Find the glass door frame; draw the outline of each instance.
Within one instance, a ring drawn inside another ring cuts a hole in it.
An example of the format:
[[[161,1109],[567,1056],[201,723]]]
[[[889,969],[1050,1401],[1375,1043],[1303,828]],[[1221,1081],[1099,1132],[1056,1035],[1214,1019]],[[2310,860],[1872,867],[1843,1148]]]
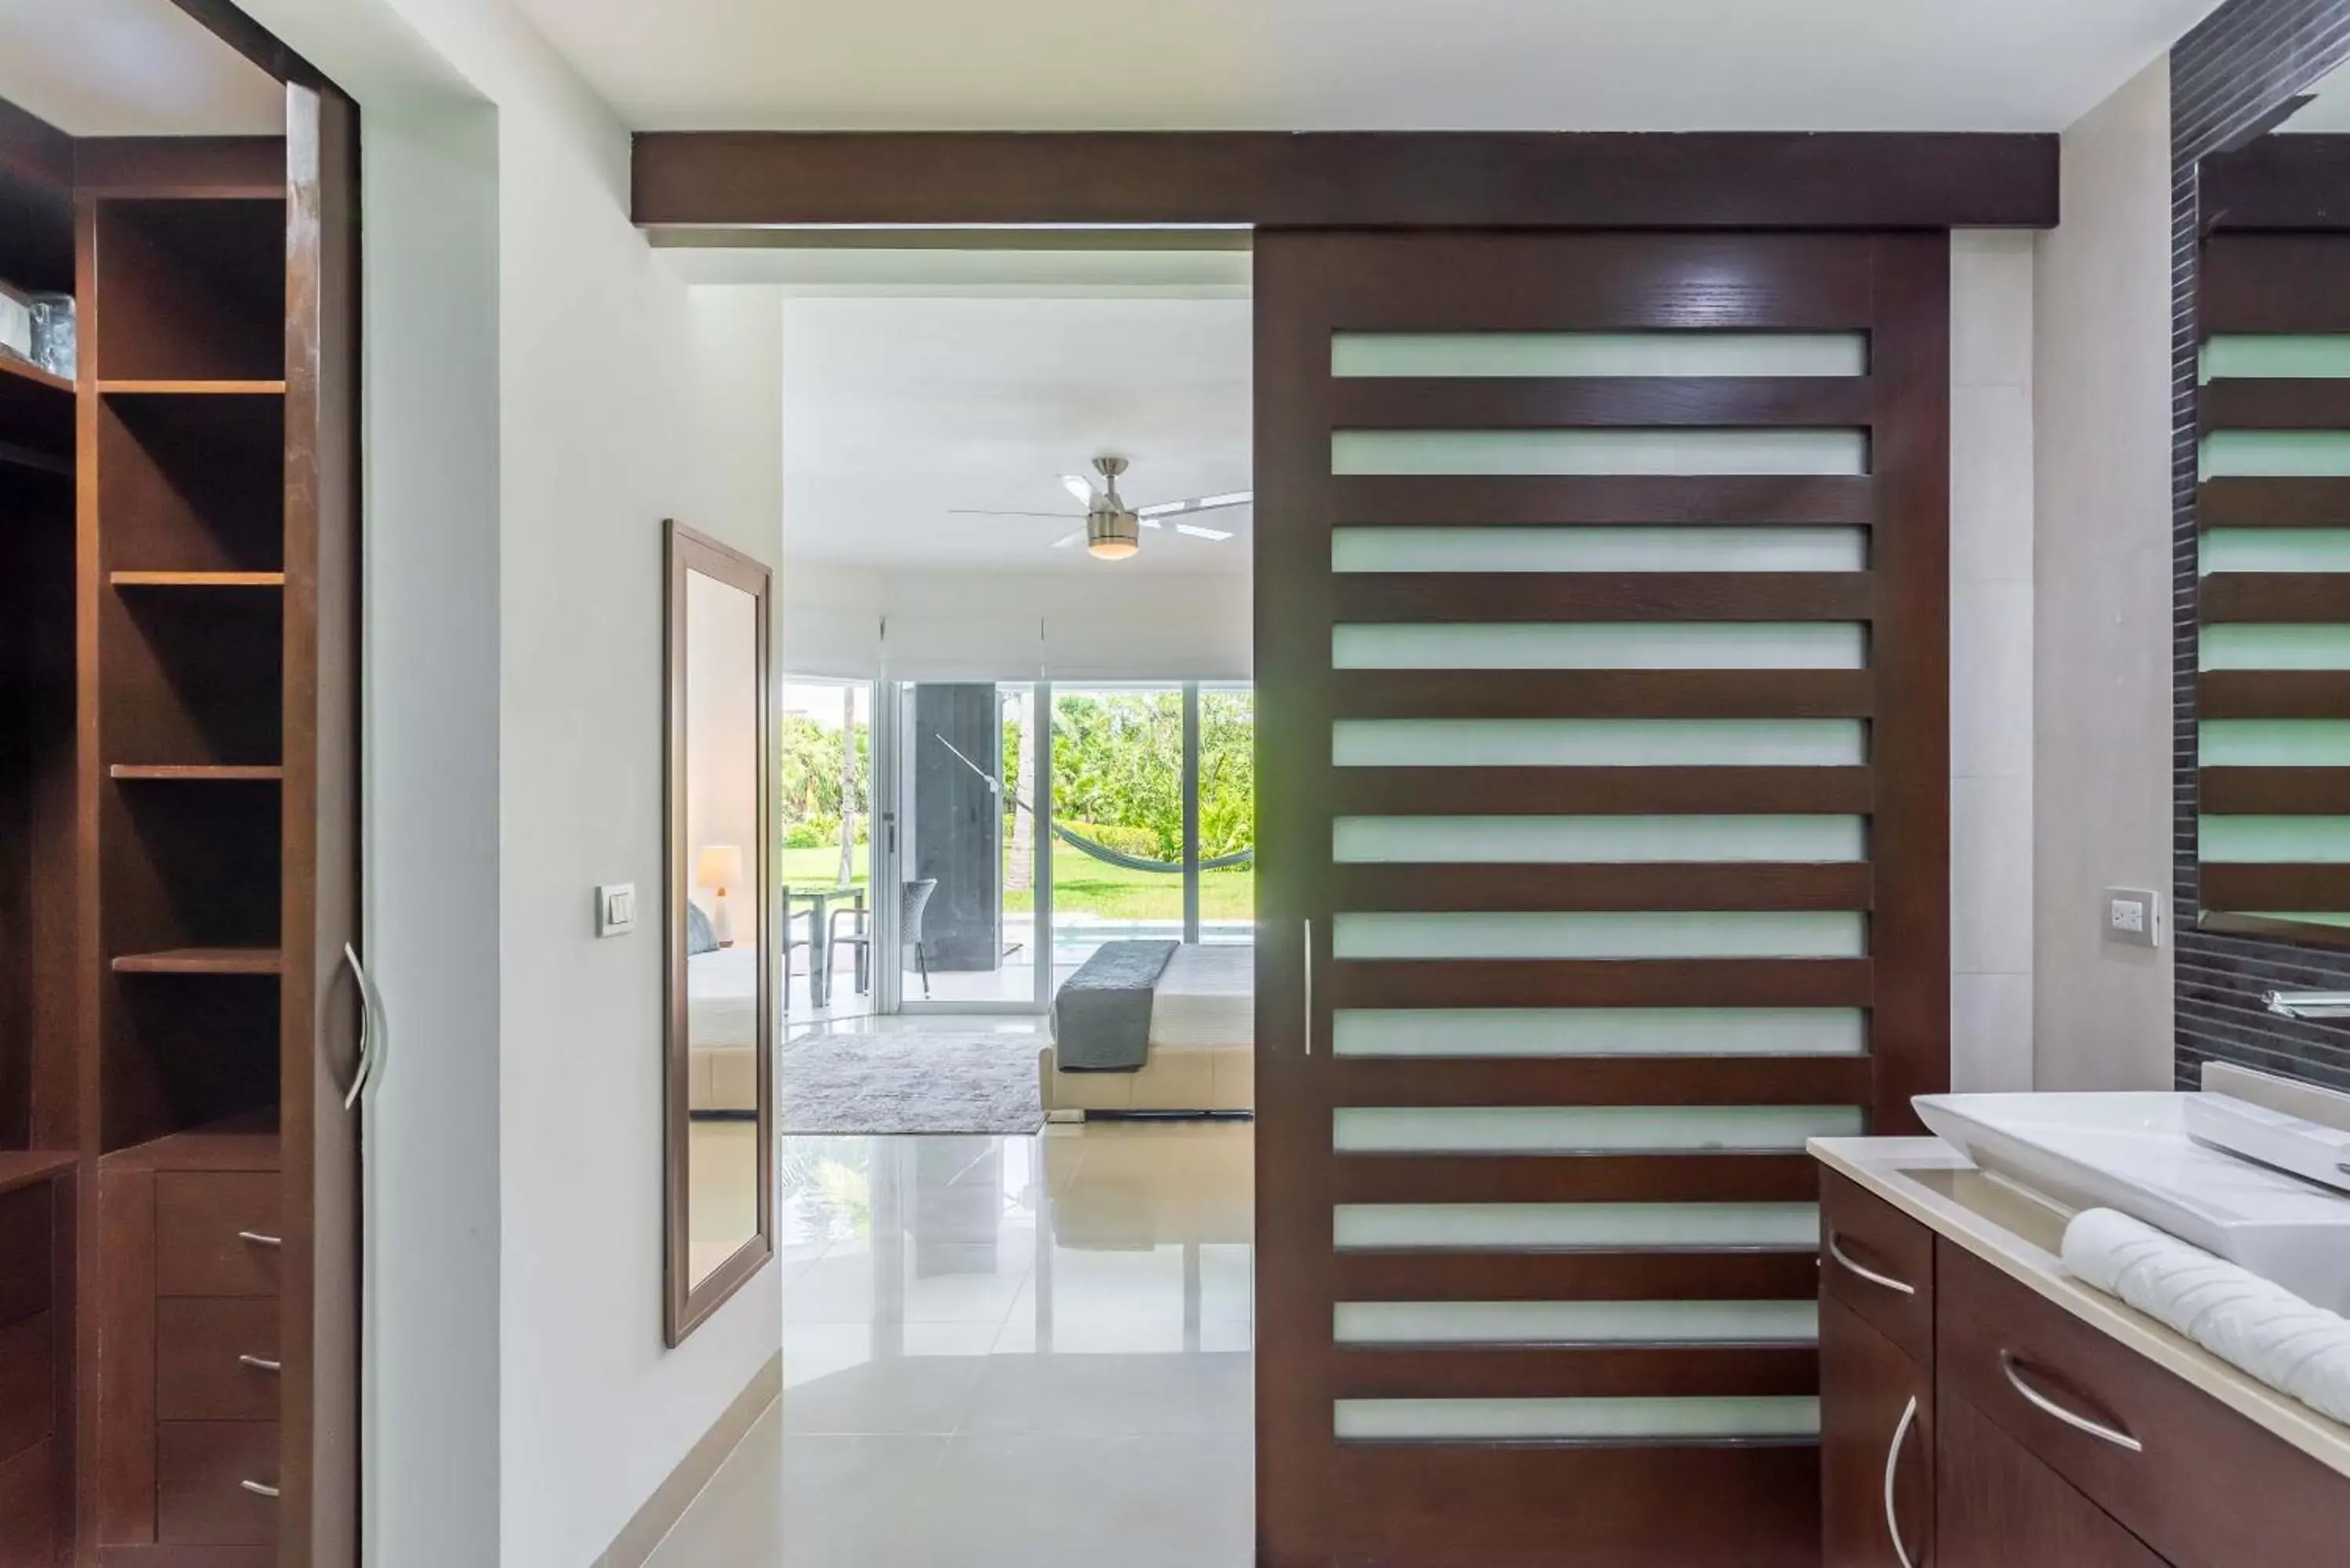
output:
[[[972,1015],[1038,1017],[1048,1012],[1054,994],[1052,875],[1053,842],[1051,805],[1052,687],[1049,681],[995,680],[997,690],[1025,687],[1035,716],[1023,744],[1039,746],[1037,800],[1032,803],[1035,818],[1035,885],[1030,927],[1031,995],[1027,1001],[995,999],[961,1001],[906,995],[904,958],[898,932],[899,899],[884,897],[886,889],[904,886],[906,835],[900,830],[910,805],[902,727],[908,716],[903,696],[909,687],[936,682],[906,680],[885,672],[878,684],[875,703],[874,815],[882,828],[876,851],[877,1013],[910,1016]],[[1016,780],[1003,785],[1007,794],[1016,794]],[[878,961],[879,951],[893,955],[886,965]]]

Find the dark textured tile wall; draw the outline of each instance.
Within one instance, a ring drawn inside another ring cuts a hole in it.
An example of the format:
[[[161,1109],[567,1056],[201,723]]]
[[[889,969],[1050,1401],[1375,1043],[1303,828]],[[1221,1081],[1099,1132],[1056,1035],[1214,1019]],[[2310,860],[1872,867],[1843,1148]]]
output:
[[[2197,171],[2199,158],[2261,127],[2285,101],[2350,60],[2350,0],[2230,0],[2171,50],[2173,306],[2174,901],[2177,947],[2175,1072],[2180,1087],[2193,1086],[2204,1062],[2215,1058],[2350,1091],[2350,1024],[2298,1023],[2267,1013],[2259,998],[2268,989],[2350,989],[2350,951],[2198,931],[2196,690],[2198,576],[2195,285],[2198,229]]]

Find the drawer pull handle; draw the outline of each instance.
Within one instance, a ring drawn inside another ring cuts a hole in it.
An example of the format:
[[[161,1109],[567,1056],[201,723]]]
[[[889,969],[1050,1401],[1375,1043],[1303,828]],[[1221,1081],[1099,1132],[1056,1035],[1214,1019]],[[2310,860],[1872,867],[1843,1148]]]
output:
[[[244,1366],[273,1374],[280,1373],[282,1366],[280,1360],[266,1358],[248,1354],[238,1355],[238,1362]]]
[[[237,1232],[238,1239],[252,1245],[268,1248],[278,1248],[282,1246],[282,1238],[247,1230]]]
[[[2020,1373],[2018,1357],[2012,1352],[2002,1350],[2001,1355],[2002,1368],[2012,1387],[2032,1406],[2062,1423],[2132,1453],[2143,1453],[2143,1443],[2128,1434],[2069,1410],[2033,1387]]]
[[[1900,1568],[1916,1568],[1904,1542],[1897,1511],[1896,1489],[1898,1462],[1904,1447],[1918,1413],[1918,1399],[1913,1395],[1908,1400],[1893,1435],[1885,1463],[1883,1480],[1884,1512],[1889,1538]]]
[[[1856,1262],[1843,1247],[1841,1237],[1831,1231],[1826,1245],[1831,1256],[1846,1271],[1867,1282],[1906,1296],[1916,1296],[1916,1287],[1894,1277],[1874,1271]]]
[[[238,1483],[242,1489],[255,1495],[275,1500],[281,1496],[280,1488],[251,1480],[243,1480]]]

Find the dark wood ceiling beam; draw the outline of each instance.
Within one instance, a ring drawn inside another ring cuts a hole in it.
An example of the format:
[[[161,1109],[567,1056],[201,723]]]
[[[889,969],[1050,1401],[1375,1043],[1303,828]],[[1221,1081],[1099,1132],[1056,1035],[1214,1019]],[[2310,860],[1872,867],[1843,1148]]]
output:
[[[2056,137],[1971,133],[972,132],[657,131],[634,137],[631,202],[636,223],[648,229],[999,224],[1475,227],[1878,230],[1983,226],[2047,228],[2058,221]]]

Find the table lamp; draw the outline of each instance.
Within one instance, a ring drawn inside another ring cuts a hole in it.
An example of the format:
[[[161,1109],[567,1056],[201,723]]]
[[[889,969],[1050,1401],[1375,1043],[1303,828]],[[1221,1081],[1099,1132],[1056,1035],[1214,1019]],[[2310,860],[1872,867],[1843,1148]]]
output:
[[[702,846],[697,857],[696,884],[715,889],[712,909],[712,936],[722,948],[733,945],[731,920],[726,899],[727,888],[743,880],[743,866],[741,847],[731,845]]]

